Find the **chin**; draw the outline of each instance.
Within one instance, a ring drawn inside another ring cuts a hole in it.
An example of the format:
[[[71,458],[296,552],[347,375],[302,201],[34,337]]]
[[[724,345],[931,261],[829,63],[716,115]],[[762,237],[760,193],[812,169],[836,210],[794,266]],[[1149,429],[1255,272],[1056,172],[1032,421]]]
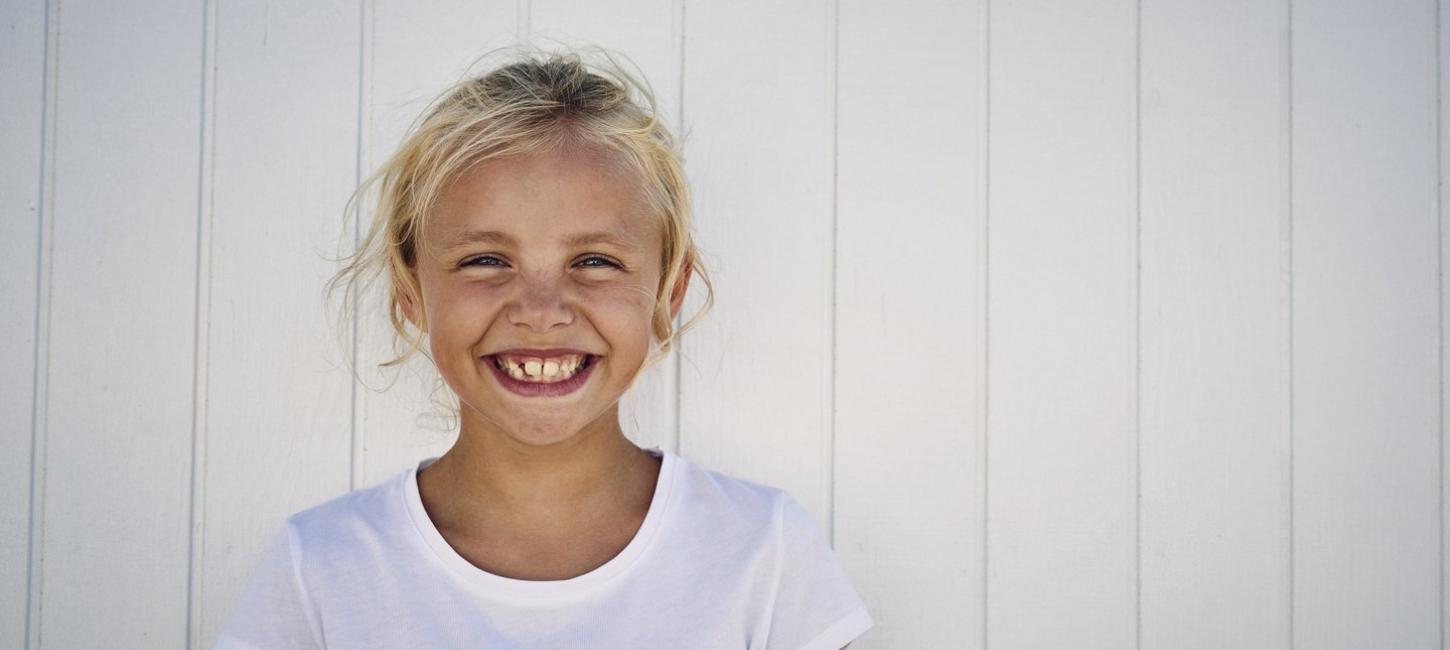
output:
[[[521,443],[536,446],[548,446],[568,440],[578,435],[579,429],[572,427],[561,426],[559,427],[532,427],[511,432],[509,436]]]

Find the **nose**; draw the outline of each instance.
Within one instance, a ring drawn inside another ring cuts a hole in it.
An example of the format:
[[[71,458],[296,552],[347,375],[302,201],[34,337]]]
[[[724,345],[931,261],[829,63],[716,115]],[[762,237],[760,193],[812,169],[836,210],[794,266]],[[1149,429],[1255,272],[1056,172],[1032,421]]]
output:
[[[538,332],[546,332],[558,326],[566,326],[572,323],[575,313],[569,288],[565,285],[566,279],[556,274],[533,274],[524,276],[520,281],[521,291],[507,310],[510,323],[517,326],[522,326]]]

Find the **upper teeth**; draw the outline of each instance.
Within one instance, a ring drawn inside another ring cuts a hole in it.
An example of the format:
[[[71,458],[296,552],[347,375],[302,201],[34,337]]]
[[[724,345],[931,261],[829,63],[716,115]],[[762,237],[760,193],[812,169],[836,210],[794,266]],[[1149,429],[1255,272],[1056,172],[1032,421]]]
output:
[[[516,357],[504,355],[495,355],[500,369],[506,372],[516,379],[538,381],[542,380],[561,381],[572,376],[584,359],[583,355],[572,354],[555,357],[544,358],[534,357]]]

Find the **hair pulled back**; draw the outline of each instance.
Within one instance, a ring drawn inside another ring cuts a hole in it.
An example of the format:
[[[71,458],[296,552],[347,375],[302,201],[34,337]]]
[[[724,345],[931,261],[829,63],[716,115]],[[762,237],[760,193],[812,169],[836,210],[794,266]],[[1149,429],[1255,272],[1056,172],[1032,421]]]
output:
[[[605,155],[604,159],[635,181],[662,233],[661,276],[651,320],[653,353],[643,362],[646,369],[667,355],[682,333],[694,325],[713,304],[713,288],[692,236],[690,198],[678,142],[658,116],[654,95],[647,83],[623,70],[613,54],[599,48],[584,48],[598,59],[587,61],[576,51],[546,52],[511,46],[482,56],[480,62],[503,50],[514,54],[513,60],[477,77],[469,75],[441,94],[411,127],[394,153],[358,186],[347,202],[347,215],[371,193],[376,197],[370,225],[354,252],[325,286],[329,296],[344,288],[344,315],[385,270],[392,281],[386,300],[396,356],[378,366],[384,368],[400,364],[421,349],[426,334],[407,320],[399,294],[413,298],[422,319],[422,294],[415,268],[421,236],[443,190],[470,167],[488,160],[581,145]],[[677,330],[671,321],[671,289],[688,270],[707,285],[705,304]]]

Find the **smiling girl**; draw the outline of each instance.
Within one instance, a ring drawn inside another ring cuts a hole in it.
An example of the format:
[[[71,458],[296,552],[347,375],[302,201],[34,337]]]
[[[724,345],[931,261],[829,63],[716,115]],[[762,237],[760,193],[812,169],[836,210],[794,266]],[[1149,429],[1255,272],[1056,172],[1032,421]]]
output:
[[[809,513],[786,491],[719,473],[667,450],[638,448],[623,434],[618,403],[644,370],[668,354],[683,330],[673,326],[693,276],[710,286],[691,235],[689,197],[677,143],[656,115],[651,91],[608,57],[587,64],[577,53],[523,53],[517,60],[455,86],[430,108],[393,155],[358,191],[378,183],[378,208],[366,240],[333,282],[353,292],[366,277],[386,271],[391,283],[390,318],[409,355],[423,347],[457,400],[458,440],[445,454],[419,462],[386,480],[290,516],[275,535],[216,648],[714,648],[786,650],[836,650],[873,626],[868,612]]]

